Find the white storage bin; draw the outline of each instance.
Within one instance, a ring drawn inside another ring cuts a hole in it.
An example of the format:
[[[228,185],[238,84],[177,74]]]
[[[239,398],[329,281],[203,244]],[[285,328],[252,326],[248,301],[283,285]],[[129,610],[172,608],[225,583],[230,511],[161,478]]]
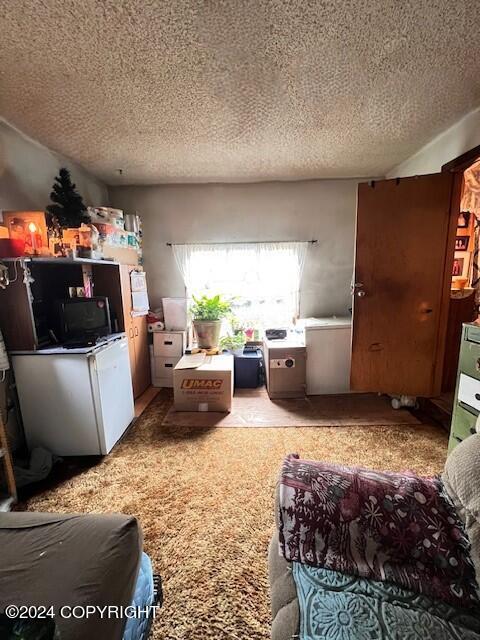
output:
[[[186,347],[186,334],[183,330],[182,332],[154,332],[153,337],[153,345],[154,357],[161,357],[165,358],[178,357],[182,356]]]
[[[162,298],[162,304],[164,317],[165,329],[168,331],[183,331],[187,329],[187,302],[186,298]]]

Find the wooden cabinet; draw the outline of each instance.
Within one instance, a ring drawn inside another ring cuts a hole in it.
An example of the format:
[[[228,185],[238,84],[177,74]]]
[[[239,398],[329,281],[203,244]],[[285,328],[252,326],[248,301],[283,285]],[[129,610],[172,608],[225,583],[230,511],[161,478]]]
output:
[[[114,262],[82,259],[42,258],[35,259],[23,258],[19,260],[1,259],[8,265],[12,282],[4,290],[0,289],[0,325],[8,351],[25,350],[35,350],[51,344],[52,338],[49,330],[54,324],[55,300],[68,297],[68,286],[83,286],[85,277],[92,282],[94,295],[108,297],[112,322],[112,332],[125,331],[128,338],[133,390],[136,398],[150,385],[150,368],[146,317],[132,317],[132,300],[130,282],[130,273],[142,267],[122,265]]]
[[[136,266],[121,265],[121,281],[123,312],[125,331],[128,337],[129,351],[133,390],[135,398],[142,394],[150,384],[150,370],[146,316],[132,317],[132,304],[130,280],[131,272],[140,268]]]
[[[150,385],[150,368],[146,317],[138,317],[133,319],[133,324],[135,360],[135,368],[132,372],[132,376],[134,392],[134,398],[144,392]]]

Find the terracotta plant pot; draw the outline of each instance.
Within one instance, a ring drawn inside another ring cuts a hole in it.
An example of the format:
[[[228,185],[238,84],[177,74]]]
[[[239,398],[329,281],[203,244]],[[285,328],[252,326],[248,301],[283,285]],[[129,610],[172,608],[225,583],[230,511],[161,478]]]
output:
[[[216,348],[219,346],[220,337],[222,322],[221,320],[213,321],[208,321],[194,320],[193,323],[197,337],[198,347],[207,349]]]

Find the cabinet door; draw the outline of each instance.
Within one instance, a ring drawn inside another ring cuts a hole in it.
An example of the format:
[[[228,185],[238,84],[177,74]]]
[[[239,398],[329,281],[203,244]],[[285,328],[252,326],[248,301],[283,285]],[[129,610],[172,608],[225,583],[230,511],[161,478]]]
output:
[[[133,321],[131,317],[127,322],[125,329],[126,334],[128,341],[128,345],[130,365],[131,374],[132,380],[132,384],[134,397],[137,397],[138,393],[136,393],[136,362],[135,339]]]
[[[130,274],[134,267],[129,265],[120,265],[120,274],[122,298],[122,303],[124,323],[124,329],[128,340],[128,344],[130,364],[134,397],[138,396],[136,368],[135,335],[134,328],[134,322],[131,314],[132,310],[131,288],[130,281]]]
[[[134,267],[127,265],[120,265],[120,274],[122,298],[122,302],[125,330],[128,337],[129,328],[132,322],[132,318],[131,314],[132,308],[131,287],[130,282],[130,273]]]
[[[133,326],[135,350],[135,368],[134,385],[135,397],[144,392],[150,386],[151,380],[150,373],[150,365],[148,343],[148,337],[146,317],[142,316],[133,319]]]

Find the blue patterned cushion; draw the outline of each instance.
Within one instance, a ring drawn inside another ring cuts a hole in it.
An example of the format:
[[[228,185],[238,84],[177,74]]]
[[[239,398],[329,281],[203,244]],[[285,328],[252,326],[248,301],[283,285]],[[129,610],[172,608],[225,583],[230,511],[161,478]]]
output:
[[[480,614],[471,610],[465,611],[387,583],[346,575],[333,571],[292,562],[293,574],[296,585],[300,609],[300,640],[420,640],[431,639],[440,640],[480,640]]]
[[[152,605],[154,600],[154,594],[153,573],[150,559],[147,554],[142,553],[142,557],[133,598],[131,606],[143,608],[148,605]],[[128,618],[123,636],[123,640],[146,640],[149,624],[148,618],[145,616],[138,618]]]

